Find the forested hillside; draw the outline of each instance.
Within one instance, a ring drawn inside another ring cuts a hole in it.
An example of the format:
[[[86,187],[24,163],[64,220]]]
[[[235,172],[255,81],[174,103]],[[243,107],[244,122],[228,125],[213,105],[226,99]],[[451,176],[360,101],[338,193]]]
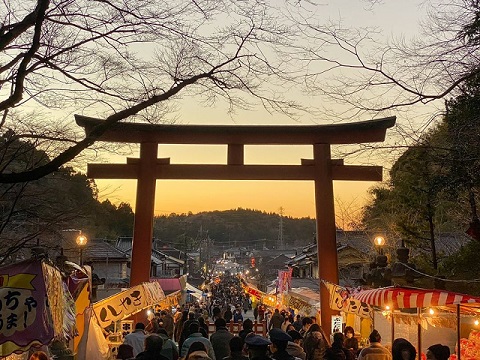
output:
[[[221,246],[225,248],[237,246],[262,248],[264,246],[271,248],[277,248],[280,230],[280,215],[273,213],[268,213],[256,210],[238,208],[234,210],[206,212],[195,214],[172,214],[155,218],[154,233],[155,237],[180,248],[194,248],[197,243],[208,235],[216,246]],[[282,217],[284,246],[301,246],[312,241],[315,230],[315,221],[310,218],[300,218]]]

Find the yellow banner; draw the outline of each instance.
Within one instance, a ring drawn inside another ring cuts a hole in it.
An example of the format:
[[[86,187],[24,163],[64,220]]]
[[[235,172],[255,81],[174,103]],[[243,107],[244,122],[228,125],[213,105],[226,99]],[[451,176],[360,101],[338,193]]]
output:
[[[369,305],[354,298],[350,296],[349,291],[345,288],[338,285],[334,284],[324,281],[322,281],[329,291],[330,295],[330,301],[329,305],[331,309],[342,311],[348,313],[352,313],[364,318],[372,318],[372,310]]]
[[[157,282],[153,282],[149,283],[143,283],[133,287],[95,303],[93,307],[96,316],[101,327],[105,328],[113,322],[122,320],[146,308],[151,307],[160,302],[165,298],[163,291]]]
[[[31,274],[20,273],[12,276],[8,275],[0,275],[0,288],[15,288],[20,289],[35,290],[31,283],[37,275]]]

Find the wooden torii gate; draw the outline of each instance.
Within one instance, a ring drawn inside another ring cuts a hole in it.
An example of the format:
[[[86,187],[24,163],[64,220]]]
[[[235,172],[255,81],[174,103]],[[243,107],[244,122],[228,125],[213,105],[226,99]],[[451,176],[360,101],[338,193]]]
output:
[[[382,181],[382,166],[366,166],[344,165],[342,160],[331,159],[331,144],[353,144],[385,141],[386,129],[395,125],[396,117],[390,117],[368,121],[331,125],[297,126],[244,126],[212,125],[160,125],[125,123],[117,123],[104,133],[98,140],[107,142],[140,143],[140,159],[127,158],[127,164],[88,164],[87,175],[92,178],[109,179],[137,179],[137,187],[131,268],[130,285],[133,286],[150,279],[150,259],[152,247],[155,189],[157,179],[261,180],[314,180],[319,278],[338,284],[338,268],[333,186],[333,180],[349,180]],[[227,165],[202,164],[170,164],[170,158],[157,158],[158,144],[220,144],[227,145]],[[313,145],[313,159],[301,159],[301,165],[244,165],[244,145],[279,145]],[[332,315],[337,313],[329,308],[329,294],[327,289],[320,285],[321,319],[324,330],[330,332]],[[85,129],[87,135],[104,120],[75,115],[77,124]]]

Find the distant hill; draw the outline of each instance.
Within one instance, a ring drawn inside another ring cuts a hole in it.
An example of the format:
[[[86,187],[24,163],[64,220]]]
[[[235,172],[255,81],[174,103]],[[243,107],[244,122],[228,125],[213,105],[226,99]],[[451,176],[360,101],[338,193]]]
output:
[[[154,224],[154,237],[182,249],[195,249],[200,242],[208,236],[213,242],[215,246],[225,248],[234,247],[261,248],[265,246],[271,249],[277,247],[279,235],[280,221],[280,215],[256,210],[238,208],[233,210],[182,214],[173,214],[155,217]],[[315,230],[315,220],[310,218],[295,218],[283,216],[283,238],[286,246],[302,246],[312,242]]]

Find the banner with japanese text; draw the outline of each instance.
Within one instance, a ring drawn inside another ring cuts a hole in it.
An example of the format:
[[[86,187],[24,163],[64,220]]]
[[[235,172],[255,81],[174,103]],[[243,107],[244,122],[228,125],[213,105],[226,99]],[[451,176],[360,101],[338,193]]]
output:
[[[288,292],[291,288],[291,287],[292,268],[288,269],[290,270],[279,270],[278,273],[278,282],[277,293],[283,294],[281,293]]]
[[[7,266],[0,269],[0,346],[0,356],[6,356],[16,351],[23,351],[34,345],[40,345],[49,344],[55,333],[51,316],[42,265],[42,261],[27,261]]]
[[[348,289],[332,283],[327,282],[322,280],[322,282],[327,288],[329,292],[330,296],[330,303],[329,305],[331,309],[355,314],[363,318],[372,318],[372,310],[370,306],[364,302],[362,302],[350,296]]]
[[[160,286],[157,282],[151,282],[149,283],[143,283],[133,287],[95,303],[93,306],[94,312],[101,327],[105,328],[112,323],[126,318],[137,313],[145,308],[152,307],[163,300],[165,296]]]

